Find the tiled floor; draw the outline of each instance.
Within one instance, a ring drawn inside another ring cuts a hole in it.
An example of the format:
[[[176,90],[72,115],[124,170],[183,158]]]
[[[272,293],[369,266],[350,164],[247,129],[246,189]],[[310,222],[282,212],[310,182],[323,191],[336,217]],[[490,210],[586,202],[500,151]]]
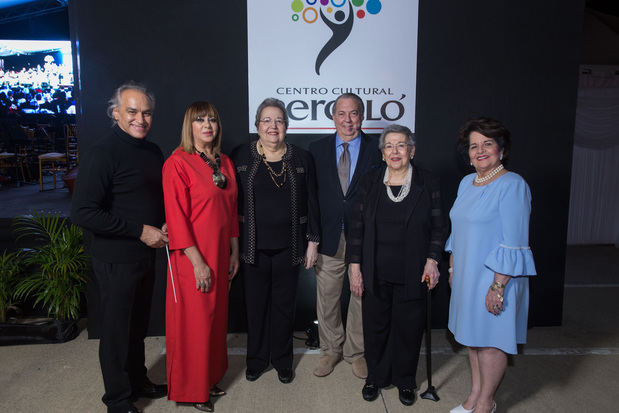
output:
[[[69,216],[71,205],[71,196],[68,189],[64,187],[64,184],[59,174],[57,178],[57,189],[53,189],[52,180],[51,175],[44,176],[44,191],[40,192],[40,187],[38,181],[23,184],[19,187],[9,186],[0,187],[0,218],[10,218],[29,213],[35,210],[48,213],[58,213],[62,216]]]
[[[619,385],[619,303],[619,283],[614,281],[617,268],[604,266],[596,269],[607,274],[600,285],[571,286],[565,290],[563,327],[532,328],[521,355],[511,358],[507,373],[497,394],[498,412],[615,412]],[[302,340],[295,340],[295,380],[287,386],[278,382],[275,370],[268,371],[254,383],[247,382],[244,377],[245,334],[229,334],[229,368],[220,385],[229,393],[215,402],[216,412],[404,412],[447,412],[462,401],[469,385],[466,353],[454,345],[447,330],[432,330],[433,382],[441,399],[437,402],[419,399],[412,407],[405,407],[399,402],[396,388],[383,389],[379,398],[370,404],[361,398],[362,381],[353,376],[350,365],[342,361],[330,376],[323,378],[314,377],[312,371],[320,357],[316,351],[304,349]],[[100,399],[103,389],[97,358],[98,340],[87,340],[85,329],[77,339],[63,344],[0,347],[0,412],[105,412]],[[610,247],[569,247],[568,252],[568,271],[579,271],[570,275],[575,280],[588,276],[578,262],[587,262],[587,256],[592,254],[609,265],[615,262],[618,250]],[[147,338],[147,353],[151,379],[160,382],[165,381],[165,339],[161,337]],[[155,401],[141,400],[136,404],[146,412],[196,412],[192,407],[160,399]],[[424,357],[422,353],[417,378],[421,391],[427,387]]]
[[[609,246],[567,247],[563,327],[532,328],[521,355],[512,358],[497,396],[498,412],[617,412],[619,380],[619,293],[619,249]],[[466,353],[456,345],[447,330],[432,330],[433,382],[441,399],[438,403],[420,399],[411,407],[405,407],[398,401],[397,388],[383,389],[377,401],[369,403],[360,398],[363,381],[353,376],[349,365],[342,361],[330,376],[323,378],[314,377],[312,371],[319,358],[318,351],[305,349],[301,340],[295,340],[295,380],[289,385],[280,384],[274,370],[267,371],[257,382],[247,382],[244,377],[245,334],[229,334],[229,370],[220,385],[229,393],[215,402],[217,412],[391,412],[447,412],[465,397],[469,382]],[[85,329],[76,340],[63,344],[14,346],[0,347],[0,412],[105,412],[104,406],[100,401],[103,387],[98,362],[98,340],[88,340]],[[40,192],[37,184],[13,188],[0,188],[0,219],[33,211],[56,212],[68,217],[70,206],[70,196],[66,188]],[[159,383],[165,381],[165,338],[152,337],[147,340],[147,352],[151,378]],[[194,408],[159,399],[154,401],[141,400],[136,404],[147,412],[194,412]],[[425,390],[427,386],[424,354],[422,355],[417,377],[420,390]],[[82,328],[88,320],[81,320]]]

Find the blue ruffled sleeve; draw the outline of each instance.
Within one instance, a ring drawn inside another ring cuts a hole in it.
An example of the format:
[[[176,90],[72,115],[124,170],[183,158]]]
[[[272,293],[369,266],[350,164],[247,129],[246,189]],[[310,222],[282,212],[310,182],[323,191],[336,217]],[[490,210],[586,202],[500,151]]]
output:
[[[531,196],[528,184],[519,176],[513,173],[514,177],[507,182],[499,200],[499,212],[501,223],[501,235],[499,243],[489,254],[484,262],[485,266],[497,273],[513,276],[529,276],[536,275],[536,271],[532,253],[529,244],[529,220],[531,208]]]

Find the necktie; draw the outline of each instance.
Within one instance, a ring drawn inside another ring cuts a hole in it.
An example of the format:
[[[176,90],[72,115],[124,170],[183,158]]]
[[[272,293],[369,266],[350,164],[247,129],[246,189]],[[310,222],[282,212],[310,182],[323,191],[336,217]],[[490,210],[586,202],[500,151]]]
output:
[[[343,151],[339,159],[337,167],[339,179],[343,194],[346,194],[347,192],[349,182],[350,170],[350,155],[348,149],[348,143],[342,143]]]

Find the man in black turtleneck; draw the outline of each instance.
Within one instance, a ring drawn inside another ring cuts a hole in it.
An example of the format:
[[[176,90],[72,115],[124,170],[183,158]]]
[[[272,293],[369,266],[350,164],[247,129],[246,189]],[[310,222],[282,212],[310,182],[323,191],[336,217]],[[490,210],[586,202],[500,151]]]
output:
[[[140,412],[132,403],[132,399],[140,397],[156,398],[166,396],[166,385],[154,385],[146,376],[144,341],[148,324],[154,279],[155,248],[163,247],[167,241],[167,235],[162,227],[164,220],[162,177],[163,155],[158,146],[146,139],[151,126],[154,98],[143,86],[131,83],[119,87],[110,100],[108,112],[114,123],[112,132],[92,146],[89,152],[82,160],[72,204],[71,220],[94,234],[90,248],[95,278],[100,294],[101,325],[99,354],[105,389],[103,400],[109,413]]]

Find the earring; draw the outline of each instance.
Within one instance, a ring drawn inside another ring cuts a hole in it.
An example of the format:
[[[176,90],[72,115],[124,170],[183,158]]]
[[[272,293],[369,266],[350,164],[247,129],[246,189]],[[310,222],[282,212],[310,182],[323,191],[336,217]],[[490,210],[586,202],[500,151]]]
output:
[[[501,153],[500,156],[500,161],[504,160],[503,159],[503,153]]]
[[[470,162],[470,166],[474,165],[472,163],[472,162]]]
[[[411,161],[412,159],[413,161],[414,156],[412,153],[410,156]]]

